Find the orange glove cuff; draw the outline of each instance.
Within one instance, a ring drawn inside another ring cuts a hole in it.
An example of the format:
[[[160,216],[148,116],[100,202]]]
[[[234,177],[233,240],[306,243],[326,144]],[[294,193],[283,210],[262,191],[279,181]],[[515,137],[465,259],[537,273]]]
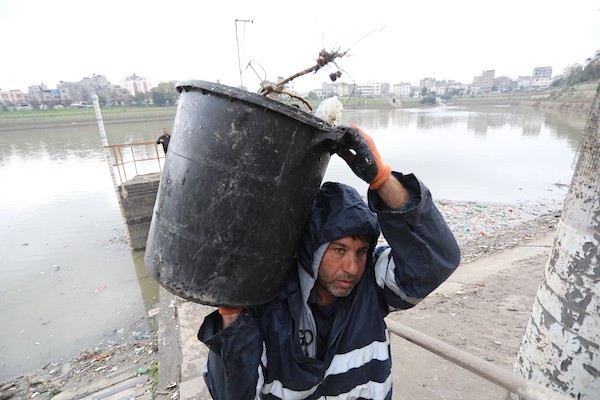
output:
[[[383,163],[381,156],[372,138],[368,135],[360,128],[357,125],[353,124],[351,126],[358,130],[364,141],[366,142],[374,157],[377,165],[378,170],[377,174],[368,187],[372,190],[377,190],[381,188],[391,175],[391,167]]]
[[[381,188],[385,183],[391,175],[391,167],[388,165],[378,165],[378,172],[374,180],[370,183],[369,188],[372,190],[377,190]]]
[[[245,309],[243,308],[233,308],[219,307],[218,311],[220,315],[229,315],[239,313],[243,311]]]

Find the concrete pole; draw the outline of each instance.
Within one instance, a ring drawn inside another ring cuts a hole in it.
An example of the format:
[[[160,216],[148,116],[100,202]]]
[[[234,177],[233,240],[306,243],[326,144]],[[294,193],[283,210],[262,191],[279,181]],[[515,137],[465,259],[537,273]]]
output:
[[[552,250],[544,272],[544,279],[538,290],[527,327],[514,366],[515,373],[577,399],[600,399],[600,257],[599,253],[600,227],[600,89],[599,85],[585,128],[576,168],[557,229]]]
[[[124,230],[125,238],[129,246],[132,247],[131,240],[127,223],[126,224],[125,214],[119,189],[117,180],[114,171],[112,158],[105,130],[101,111],[97,94],[93,91],[92,97],[97,123],[98,126],[107,164],[109,168],[114,188],[118,201],[119,207],[124,223]]]

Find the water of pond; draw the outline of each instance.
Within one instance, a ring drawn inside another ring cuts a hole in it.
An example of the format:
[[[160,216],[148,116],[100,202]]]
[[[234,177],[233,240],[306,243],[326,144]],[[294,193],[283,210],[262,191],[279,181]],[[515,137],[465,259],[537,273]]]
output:
[[[157,301],[158,286],[145,269],[142,252],[133,252],[123,243],[124,227],[115,191],[97,127],[73,124],[68,127],[0,132],[0,170],[3,186],[0,196],[0,308],[0,380],[72,355],[103,340],[145,333],[144,317]],[[560,202],[565,196],[586,116],[551,113],[511,107],[481,107],[473,108],[440,108],[397,110],[352,110],[345,113],[344,122],[358,124],[374,138],[384,159],[396,170],[415,174],[425,181],[436,199],[490,202]],[[110,144],[155,140],[163,127],[172,128],[173,120],[105,125]],[[364,193],[367,185],[353,176],[343,161],[333,156],[324,180],[338,180],[354,186]]]

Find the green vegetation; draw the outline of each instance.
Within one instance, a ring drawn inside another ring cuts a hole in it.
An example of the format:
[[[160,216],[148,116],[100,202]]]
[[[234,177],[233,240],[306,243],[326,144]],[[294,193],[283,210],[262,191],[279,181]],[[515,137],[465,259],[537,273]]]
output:
[[[555,88],[564,87],[568,87],[576,85],[582,83],[590,82],[600,80],[600,59],[598,58],[591,60],[584,69],[580,66],[575,68],[575,70],[567,77],[553,82],[552,87]]]
[[[151,96],[154,104],[158,106],[175,105],[177,100],[177,93],[174,86],[174,82],[160,82],[157,87],[151,89]]]
[[[76,109],[67,109],[39,110],[31,111],[25,110],[15,111],[4,113],[0,113],[0,120],[22,120],[59,118],[72,117],[91,117],[95,118],[95,112],[94,108],[80,108]],[[103,116],[110,115],[144,113],[164,112],[167,108],[163,107],[110,107],[108,108],[102,108],[101,111]]]
[[[435,95],[431,95],[429,94],[427,95],[421,99],[420,103],[422,104],[429,105],[435,105],[436,103],[436,99]]]
[[[430,91],[426,88],[424,86],[421,91],[421,98],[420,103],[426,105],[436,105],[437,101],[436,102],[437,93],[434,91]]]

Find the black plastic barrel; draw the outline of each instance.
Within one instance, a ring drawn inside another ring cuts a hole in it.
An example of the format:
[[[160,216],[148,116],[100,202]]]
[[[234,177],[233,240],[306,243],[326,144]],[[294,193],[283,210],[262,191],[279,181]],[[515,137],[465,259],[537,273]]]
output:
[[[265,303],[276,296],[281,289],[294,262],[295,253],[310,212],[313,197],[318,190],[330,158],[330,149],[341,134],[318,118],[295,107],[243,90],[219,84],[200,81],[189,81],[177,85],[180,96],[171,139],[158,192],[146,247],[145,260],[148,269],[161,285],[178,296],[203,304],[234,307]]]

